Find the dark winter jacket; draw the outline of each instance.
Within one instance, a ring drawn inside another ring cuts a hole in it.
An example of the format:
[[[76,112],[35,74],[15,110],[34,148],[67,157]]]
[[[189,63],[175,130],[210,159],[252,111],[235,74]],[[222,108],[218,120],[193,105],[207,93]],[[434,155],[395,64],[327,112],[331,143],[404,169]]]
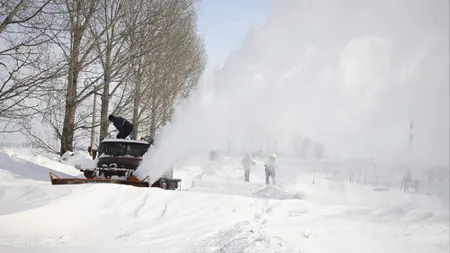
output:
[[[127,120],[121,117],[114,117],[112,121],[116,129],[120,132],[132,132],[133,128],[133,124]]]

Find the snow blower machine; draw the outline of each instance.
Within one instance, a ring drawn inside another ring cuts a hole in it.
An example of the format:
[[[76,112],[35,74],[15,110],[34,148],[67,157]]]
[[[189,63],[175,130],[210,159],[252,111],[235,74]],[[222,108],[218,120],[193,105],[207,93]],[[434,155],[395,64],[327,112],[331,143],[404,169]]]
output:
[[[101,142],[100,149],[97,163],[95,168],[82,168],[75,166],[83,173],[85,178],[61,178],[50,171],[50,177],[52,185],[82,184],[95,183],[108,183],[128,185],[139,187],[158,187],[164,189],[174,190],[179,188],[180,179],[173,178],[173,167],[160,178],[151,184],[149,175],[142,180],[133,175],[135,171],[141,163],[143,155],[147,152],[151,144],[144,140],[110,139],[105,139]]]

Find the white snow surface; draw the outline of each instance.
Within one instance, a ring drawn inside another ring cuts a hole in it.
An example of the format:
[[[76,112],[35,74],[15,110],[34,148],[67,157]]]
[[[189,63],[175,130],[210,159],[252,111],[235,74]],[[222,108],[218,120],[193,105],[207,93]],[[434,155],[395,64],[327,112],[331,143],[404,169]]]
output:
[[[107,184],[77,185],[50,185],[49,171],[61,176],[81,177],[81,173],[74,166],[91,167],[95,165],[86,152],[65,154],[60,158],[45,154],[37,154],[26,149],[0,149],[0,253],[33,252],[160,252],[211,252],[248,253],[252,252],[371,253],[449,253],[449,72],[449,2],[445,0],[354,1],[350,0],[277,0],[266,26],[250,30],[240,47],[212,77],[205,74],[199,90],[176,108],[172,120],[159,133],[154,145],[135,175],[156,178],[174,165],[174,176],[183,180],[180,191]],[[249,182],[245,182],[239,156],[263,148],[268,153],[278,151],[280,172],[277,186],[265,186],[262,160],[252,170]],[[323,144],[328,161],[297,160],[283,155],[295,156],[297,151],[292,148],[292,138],[302,136]],[[233,151],[215,161],[199,156],[212,150]],[[413,184],[408,193],[399,188],[406,178]],[[413,142],[409,139],[410,121],[414,121]],[[365,157],[375,160],[352,161]],[[270,143],[277,139],[276,147]]]
[[[240,158],[224,157],[217,161],[209,161],[205,158],[197,157],[176,165],[174,176],[183,180],[181,191],[167,191],[157,188],[141,188],[129,186],[105,184],[87,185],[51,185],[48,176],[49,169],[61,174],[77,175],[75,167],[38,155],[34,155],[25,150],[4,150],[0,155],[0,252],[197,252],[368,252],[449,252],[449,221],[448,208],[439,197],[433,195],[404,193],[395,186],[382,191],[375,187],[342,180],[330,173],[338,164],[330,162],[295,161],[280,157],[281,172],[278,186],[265,186],[262,162],[258,161],[251,174],[250,182],[244,182]],[[312,184],[314,168],[316,173]]]

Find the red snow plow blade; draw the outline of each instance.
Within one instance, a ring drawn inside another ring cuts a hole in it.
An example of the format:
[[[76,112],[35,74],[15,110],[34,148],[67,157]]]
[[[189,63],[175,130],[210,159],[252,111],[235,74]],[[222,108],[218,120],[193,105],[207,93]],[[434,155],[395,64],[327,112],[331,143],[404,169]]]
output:
[[[63,185],[78,184],[101,183],[110,183],[115,184],[130,185],[138,187],[150,187],[150,180],[148,176],[143,180],[142,181],[135,177],[136,176],[131,176],[126,180],[118,179],[96,178],[61,178],[51,172],[50,173],[50,177],[52,185]]]

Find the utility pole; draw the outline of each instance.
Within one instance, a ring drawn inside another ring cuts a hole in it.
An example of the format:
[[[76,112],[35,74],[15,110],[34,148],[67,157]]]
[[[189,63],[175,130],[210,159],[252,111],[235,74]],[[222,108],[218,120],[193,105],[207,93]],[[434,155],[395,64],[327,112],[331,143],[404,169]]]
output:
[[[97,94],[95,91],[94,96],[93,106],[92,119],[91,137],[91,156],[94,157],[94,150],[97,150],[94,148],[95,140],[95,122],[96,104]]]
[[[409,151],[411,152],[413,148],[413,135],[414,121],[412,120],[410,121],[409,132]]]

